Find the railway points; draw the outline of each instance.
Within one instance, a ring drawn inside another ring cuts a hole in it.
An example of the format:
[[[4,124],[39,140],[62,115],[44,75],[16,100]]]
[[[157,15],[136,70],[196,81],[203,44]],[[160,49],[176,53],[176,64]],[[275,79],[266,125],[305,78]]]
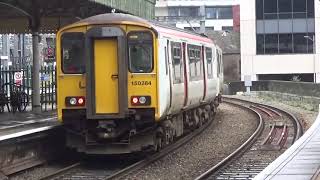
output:
[[[285,152],[273,162],[254,178],[256,180],[263,180],[261,179],[269,180],[292,179],[308,180],[311,179],[315,180],[320,178],[319,173],[320,161],[320,149],[319,151],[320,143],[320,116],[318,116],[316,120],[313,124],[298,141],[294,144]]]
[[[249,140],[234,152],[227,157],[222,161],[198,177],[197,180],[210,179],[252,179],[270,163],[280,155],[298,139],[302,134],[302,127],[298,119],[290,113],[271,106],[264,105],[238,99],[228,98],[224,98],[225,101],[231,103],[235,103],[241,106],[248,106],[259,115],[263,124],[260,129],[260,133],[256,133],[253,140],[249,141]],[[277,120],[278,124],[274,125]],[[270,124],[273,125],[269,127]]]

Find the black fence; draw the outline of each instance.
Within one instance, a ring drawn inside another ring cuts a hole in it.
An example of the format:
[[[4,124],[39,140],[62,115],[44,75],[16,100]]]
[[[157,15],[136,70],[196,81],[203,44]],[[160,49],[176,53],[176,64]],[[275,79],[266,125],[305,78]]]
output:
[[[25,99],[23,100],[25,104],[26,108],[23,110],[31,110],[32,98],[33,94],[32,87],[32,78],[33,80],[32,66],[27,66],[22,68],[15,68],[11,67],[7,68],[0,68],[0,93],[7,97],[7,98],[12,109],[12,101],[14,96],[12,96],[13,92],[16,92],[24,94]],[[56,109],[56,71],[55,66],[43,66],[40,70],[40,87],[41,107],[42,111],[52,110]],[[10,111],[10,108],[7,109]],[[0,104],[1,106],[1,101]]]

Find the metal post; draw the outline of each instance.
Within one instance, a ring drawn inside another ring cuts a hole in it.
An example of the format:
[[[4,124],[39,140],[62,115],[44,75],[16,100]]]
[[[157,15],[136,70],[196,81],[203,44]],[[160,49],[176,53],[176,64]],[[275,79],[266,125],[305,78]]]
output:
[[[199,13],[201,17],[200,24],[200,33],[203,33],[204,35],[205,31],[205,6],[203,5],[204,6],[200,6],[200,13]]]
[[[314,69],[314,83],[317,83],[317,79],[316,68],[316,47],[315,36],[314,34],[312,39],[313,45],[313,55]]]
[[[32,68],[33,72],[32,87],[32,111],[36,113],[41,113],[40,96],[40,81],[39,77],[40,69],[40,59],[39,42],[39,38],[40,40],[39,34],[37,31],[33,31],[32,33],[32,37],[33,55],[33,64]]]

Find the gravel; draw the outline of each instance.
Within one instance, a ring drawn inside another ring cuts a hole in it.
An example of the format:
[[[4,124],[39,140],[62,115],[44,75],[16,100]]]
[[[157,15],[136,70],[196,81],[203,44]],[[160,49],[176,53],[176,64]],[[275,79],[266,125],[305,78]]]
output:
[[[219,107],[214,122],[205,131],[188,143],[174,152],[159,160],[142,170],[133,175],[124,179],[170,179],[193,179],[200,175],[227,156],[245,142],[255,130],[257,126],[257,122],[254,116],[246,111],[239,108],[228,105],[222,103]]]
[[[302,124],[304,131],[305,132],[313,123],[316,119],[318,114],[318,112],[310,111],[300,108],[291,106],[278,101],[271,100],[269,99],[267,100],[263,98],[258,96],[253,92],[250,96],[246,95],[236,95],[228,96],[226,97],[230,97],[247,100],[254,102],[260,103],[273,106],[289,112],[296,116],[300,121]]]

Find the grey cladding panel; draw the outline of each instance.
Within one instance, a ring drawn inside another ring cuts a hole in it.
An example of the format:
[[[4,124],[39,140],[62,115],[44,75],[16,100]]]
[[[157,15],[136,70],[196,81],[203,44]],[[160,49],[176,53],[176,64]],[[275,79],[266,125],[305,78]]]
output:
[[[265,33],[267,34],[271,34],[278,33],[278,21],[276,20],[265,20]]]
[[[296,33],[303,33],[307,32],[307,24],[306,19],[294,19],[293,22],[293,32]]]
[[[264,34],[264,21],[262,20],[257,20],[257,34]]]
[[[279,33],[292,33],[292,19],[287,19],[285,20],[279,20]]]

